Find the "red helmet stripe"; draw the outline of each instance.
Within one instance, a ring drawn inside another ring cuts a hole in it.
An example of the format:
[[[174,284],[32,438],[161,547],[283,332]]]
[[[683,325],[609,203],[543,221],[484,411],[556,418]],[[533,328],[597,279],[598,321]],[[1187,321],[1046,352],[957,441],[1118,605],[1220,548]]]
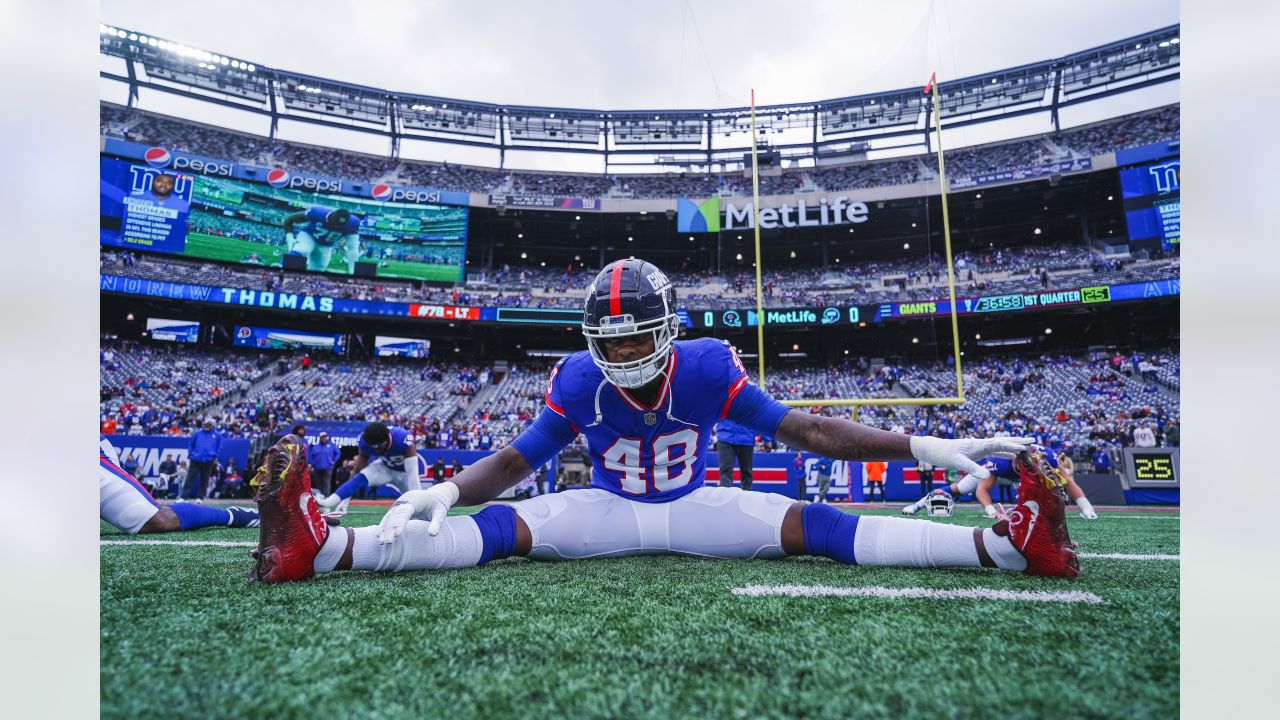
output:
[[[620,262],[614,266],[611,275],[610,304],[610,314],[616,316],[621,314],[620,294],[621,288],[621,278],[624,264]]]

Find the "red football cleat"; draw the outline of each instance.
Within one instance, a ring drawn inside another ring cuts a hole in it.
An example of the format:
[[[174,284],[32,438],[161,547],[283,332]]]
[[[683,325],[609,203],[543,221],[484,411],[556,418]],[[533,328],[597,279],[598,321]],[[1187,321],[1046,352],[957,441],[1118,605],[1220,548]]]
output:
[[[329,530],[312,495],[304,446],[296,436],[287,435],[269,449],[265,460],[252,481],[260,514],[260,536],[255,565],[249,579],[267,582],[284,582],[304,580],[312,576],[314,559],[328,536]]]
[[[1077,577],[1082,570],[1075,550],[1076,544],[1070,540],[1065,519],[1066,484],[1042,452],[1034,448],[1019,454],[1015,461],[1020,477],[1017,506],[1009,515],[996,523],[993,529],[998,535],[1007,536],[1027,561],[1026,574],[1055,577]]]

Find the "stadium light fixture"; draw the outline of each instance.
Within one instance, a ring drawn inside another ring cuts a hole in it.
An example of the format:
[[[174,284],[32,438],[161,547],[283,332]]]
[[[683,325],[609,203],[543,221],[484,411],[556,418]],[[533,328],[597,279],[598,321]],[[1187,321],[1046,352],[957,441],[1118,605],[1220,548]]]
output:
[[[111,29],[106,26],[102,24],[100,24],[100,34],[102,34],[106,33]]]
[[[134,316],[131,312],[126,315],[126,320],[130,322],[134,320]]]
[[[138,37],[136,33],[130,33],[127,38],[131,41],[137,41]]]
[[[249,64],[248,67],[248,71],[252,73],[252,72],[256,72],[256,66],[253,64]]]
[[[554,119],[555,117],[555,113],[553,112],[551,113],[549,113],[549,119]]]
[[[1113,195],[1109,195],[1107,198],[1108,201],[1112,201],[1114,200],[1114,196]]]
[[[912,339],[912,343],[914,344],[918,344],[919,343],[919,339],[917,337],[913,337]]]
[[[1169,47],[1170,43],[1169,41],[1163,41],[1159,43],[1159,48],[1164,48]]]
[[[792,350],[794,351],[798,351],[799,349],[799,345],[795,343],[793,343]]]
[[[546,267],[546,262],[544,261],[543,260],[540,264],[541,267]]]
[[[579,215],[575,215],[575,221],[579,221],[581,220],[581,216]]]
[[[796,257],[796,253],[793,249],[789,254],[791,259],[795,259]]]
[[[909,250],[910,246],[909,243],[904,243],[903,248],[905,250]]]
[[[518,233],[517,236],[518,239],[523,239],[524,236],[523,233]]]
[[[1172,38],[1169,42],[1172,44],[1179,44],[1180,42],[1180,38],[1174,37],[1176,38]]]
[[[1135,49],[1141,49],[1142,47],[1142,43],[1138,43],[1135,45]]]
[[[528,255],[527,256],[527,252],[522,252],[521,255],[521,259],[527,259]]]
[[[1046,336],[1048,334],[1052,334],[1052,329],[1051,327],[1047,327],[1044,332],[1045,332]]]
[[[977,192],[975,200],[976,199],[980,199],[982,198],[982,194]]]
[[[630,236],[627,238],[628,242],[632,242],[634,238]]]
[[[847,349],[844,350],[844,355],[849,355],[849,350]]]
[[[574,261],[580,261],[581,259],[580,255],[575,255],[574,257]]]
[[[148,36],[142,35],[138,36],[138,41],[143,44],[147,44],[149,40]]]
[[[981,334],[975,334],[975,340],[981,340]]]
[[[741,261],[743,258],[742,254],[740,253],[739,252],[736,256],[737,261]]]
[[[916,228],[917,227],[917,223],[916,222],[912,222],[911,225],[912,228]]]
[[[689,241],[691,241],[691,242],[695,240],[694,236],[690,235],[692,236],[689,236]]]
[[[1042,234],[1042,229],[1038,227],[1034,229],[1034,234],[1038,236]]]
[[[448,106],[447,103],[443,103],[441,106],[442,109],[447,109]]]

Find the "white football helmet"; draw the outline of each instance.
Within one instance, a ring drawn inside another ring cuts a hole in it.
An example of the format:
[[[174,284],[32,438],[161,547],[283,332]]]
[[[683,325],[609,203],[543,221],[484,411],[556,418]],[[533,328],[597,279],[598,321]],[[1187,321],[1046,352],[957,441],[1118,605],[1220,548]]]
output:
[[[944,490],[936,489],[928,496],[926,504],[927,514],[931,517],[949,517],[953,516],[954,510],[954,502],[952,496]]]

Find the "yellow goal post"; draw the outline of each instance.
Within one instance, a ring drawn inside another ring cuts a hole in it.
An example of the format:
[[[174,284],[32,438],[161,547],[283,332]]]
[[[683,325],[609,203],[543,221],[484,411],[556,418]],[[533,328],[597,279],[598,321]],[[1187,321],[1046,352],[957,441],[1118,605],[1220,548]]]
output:
[[[792,407],[850,407],[853,419],[857,420],[860,407],[961,405],[965,403],[956,302],[955,278],[952,253],[948,203],[948,186],[945,169],[940,117],[940,95],[935,73],[928,87],[931,91],[933,102],[934,134],[938,156],[938,166],[950,308],[953,356],[956,378],[956,391],[953,397],[894,398],[839,398],[782,400],[783,404]],[[766,389],[764,334],[766,315],[763,308],[762,266],[758,160],[758,144],[755,91],[751,90],[751,138],[753,220],[754,232],[758,370],[760,388]]]

